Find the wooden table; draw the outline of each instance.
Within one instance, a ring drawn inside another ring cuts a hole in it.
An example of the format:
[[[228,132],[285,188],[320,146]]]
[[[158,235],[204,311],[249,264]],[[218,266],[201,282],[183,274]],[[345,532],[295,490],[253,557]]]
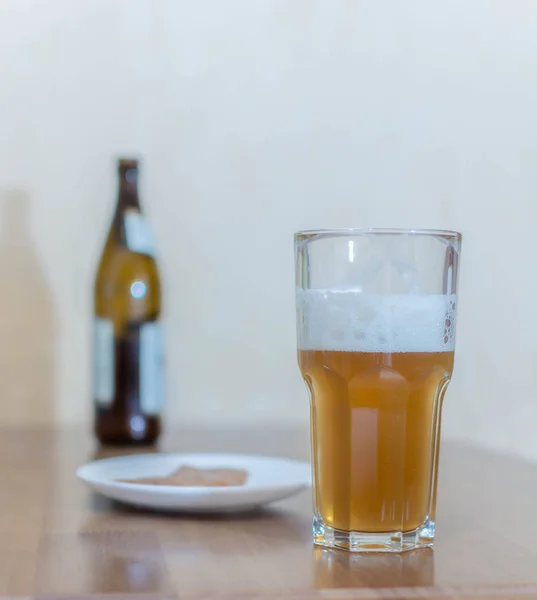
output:
[[[412,598],[537,597],[537,465],[445,442],[442,451],[436,548],[398,555],[359,555],[316,549],[311,544],[311,503],[308,491],[262,512],[236,517],[187,517],[130,510],[93,494],[75,479],[75,467],[96,457],[118,454],[117,450],[98,450],[90,436],[79,431],[17,430],[0,430],[0,595],[92,597],[119,593],[132,598],[290,598],[294,600],[318,598]],[[307,459],[309,446],[307,431],[271,430],[245,432],[215,431],[180,432],[166,436],[160,450],[251,452]]]

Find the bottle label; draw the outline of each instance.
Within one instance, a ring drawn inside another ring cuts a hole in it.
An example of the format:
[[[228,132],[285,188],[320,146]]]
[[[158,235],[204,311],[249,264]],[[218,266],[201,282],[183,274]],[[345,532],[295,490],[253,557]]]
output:
[[[114,372],[115,368],[114,359],[114,330],[112,321],[95,316],[93,330],[93,384],[94,398],[98,406],[105,408],[111,406],[114,396]]]
[[[157,322],[144,323],[140,328],[139,387],[140,408],[141,412],[147,415],[155,415],[159,413],[162,407],[164,392],[164,356],[163,337],[161,324]]]
[[[150,256],[154,256],[154,238],[150,227],[142,214],[133,210],[128,210],[124,216],[124,221],[127,247],[133,252]]]

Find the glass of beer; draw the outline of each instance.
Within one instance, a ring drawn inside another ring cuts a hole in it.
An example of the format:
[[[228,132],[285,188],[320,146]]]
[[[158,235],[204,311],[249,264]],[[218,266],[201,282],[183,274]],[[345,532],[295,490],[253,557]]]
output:
[[[434,545],[436,496],[442,402],[453,370],[457,300],[457,287],[461,234],[452,231],[434,230],[351,229],[305,231],[295,234],[298,357],[300,369],[310,394],[314,506],[313,537],[316,545],[355,551],[401,551]]]

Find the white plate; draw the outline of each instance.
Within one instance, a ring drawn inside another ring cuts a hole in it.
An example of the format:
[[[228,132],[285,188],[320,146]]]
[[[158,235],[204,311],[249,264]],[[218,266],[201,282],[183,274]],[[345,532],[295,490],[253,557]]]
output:
[[[228,454],[147,454],[126,456],[95,461],[78,468],[77,476],[94,490],[112,499],[129,504],[155,509],[189,512],[224,512],[250,510],[265,504],[291,496],[312,485],[310,464],[291,460],[252,455]],[[247,482],[241,486],[219,487],[189,487],[120,483],[116,479],[166,476],[184,464],[199,468],[233,468],[246,470],[249,474]]]

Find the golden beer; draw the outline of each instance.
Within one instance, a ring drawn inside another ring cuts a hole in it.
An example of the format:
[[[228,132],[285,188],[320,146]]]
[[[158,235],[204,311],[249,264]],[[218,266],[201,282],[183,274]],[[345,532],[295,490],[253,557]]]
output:
[[[314,467],[314,496],[316,516],[323,524],[336,530],[374,533],[409,532],[435,520],[436,479],[442,399],[453,369],[453,351],[429,352],[372,352],[299,349],[299,366],[311,395],[312,458]]]
[[[461,240],[459,232],[438,230],[350,229],[301,231],[295,234],[296,293],[298,360],[302,376],[310,392],[314,514],[313,519],[313,538],[315,545],[358,552],[400,552],[433,545],[435,536],[436,498],[442,404],[453,370],[456,326],[458,274]]]

